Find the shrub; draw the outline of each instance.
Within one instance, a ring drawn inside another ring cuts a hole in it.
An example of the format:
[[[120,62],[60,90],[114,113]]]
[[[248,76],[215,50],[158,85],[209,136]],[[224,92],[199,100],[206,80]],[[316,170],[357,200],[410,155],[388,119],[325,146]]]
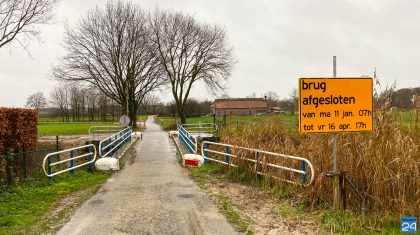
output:
[[[5,184],[4,182],[7,181],[7,184],[11,184],[17,172],[22,170],[19,161],[14,153],[20,152],[25,148],[26,151],[36,149],[37,145],[37,111],[33,109],[3,108],[0,108],[0,185]]]
[[[4,108],[0,108],[0,153],[5,153],[11,149],[15,152],[18,152],[22,150],[24,145],[27,150],[35,149],[37,145],[37,111],[33,109]]]

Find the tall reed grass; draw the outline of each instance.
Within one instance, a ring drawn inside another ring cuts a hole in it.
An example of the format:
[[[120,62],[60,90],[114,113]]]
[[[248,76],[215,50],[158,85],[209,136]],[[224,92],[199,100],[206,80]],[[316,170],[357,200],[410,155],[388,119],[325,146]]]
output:
[[[338,169],[345,172],[357,188],[365,197],[370,211],[397,213],[401,215],[420,215],[420,134],[419,125],[416,123],[410,127],[408,132],[402,130],[395,122],[389,108],[389,102],[378,103],[374,113],[375,127],[373,132],[365,133],[348,133],[338,134]],[[332,202],[332,180],[326,177],[327,173],[332,170],[332,136],[328,134],[314,134],[302,135],[288,132],[279,120],[274,117],[264,122],[251,123],[242,128],[231,127],[221,130],[221,142],[246,147],[304,157],[311,161],[315,169],[315,182],[305,190],[301,190],[299,197],[314,206],[318,205],[322,202]],[[255,174],[253,162],[243,161],[239,158],[235,160],[240,169],[247,173],[251,180]],[[347,194],[348,208],[355,210],[360,209],[360,203],[349,189]],[[274,158],[265,158],[265,162],[285,161]],[[270,172],[271,175],[282,174],[278,172]],[[276,184],[286,184],[278,180]],[[269,185],[274,181],[266,180]],[[291,163],[296,167],[298,163]],[[241,156],[245,153],[236,153]],[[236,168],[231,171],[238,171]]]

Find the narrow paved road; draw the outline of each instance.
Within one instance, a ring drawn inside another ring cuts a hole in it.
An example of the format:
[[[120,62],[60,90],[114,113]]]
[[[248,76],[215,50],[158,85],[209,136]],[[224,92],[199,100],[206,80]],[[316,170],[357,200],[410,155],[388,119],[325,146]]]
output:
[[[176,159],[176,150],[168,135],[149,117],[146,130],[143,135],[143,141],[139,142],[135,146],[137,153],[133,165],[126,164],[126,168],[115,175],[100,189],[98,193],[82,205],[68,223],[60,230],[58,234],[196,234],[236,234],[234,230],[223,215],[219,213],[212,201],[203,193],[197,187],[188,175],[188,171],[180,166]]]

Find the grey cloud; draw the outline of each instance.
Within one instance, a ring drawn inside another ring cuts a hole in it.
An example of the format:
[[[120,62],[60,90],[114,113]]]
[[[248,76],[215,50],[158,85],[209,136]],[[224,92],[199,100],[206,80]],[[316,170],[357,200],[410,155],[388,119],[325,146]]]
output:
[[[378,74],[384,83],[392,83],[395,79],[398,87],[407,87],[420,86],[417,70],[420,59],[420,46],[417,42],[420,37],[418,25],[420,21],[420,1],[333,1],[329,0],[317,1],[310,0],[298,1],[290,0],[286,1],[264,0],[196,1],[188,0],[168,1],[138,0],[139,5],[146,10],[153,10],[156,6],[167,9],[179,10],[193,14],[199,21],[207,23],[217,23],[225,26],[230,42],[234,47],[238,60],[229,83],[229,95],[237,97],[243,97],[255,92],[260,95],[267,91],[277,92],[282,98],[288,97],[292,89],[297,86],[297,78],[302,77],[332,76],[332,56],[338,56],[338,76],[349,76],[372,75],[374,67],[378,69]],[[98,5],[103,6],[106,1],[102,0],[81,1],[63,0],[57,11],[56,24],[42,28],[43,43],[32,42],[30,46],[33,59],[15,45],[5,49],[0,49],[0,105],[24,106],[27,95],[41,90],[48,95],[55,82],[48,78],[50,67],[64,51],[60,46],[66,18],[71,26],[76,23],[82,13]],[[201,85],[192,91],[193,96],[203,99],[202,94],[203,86]]]

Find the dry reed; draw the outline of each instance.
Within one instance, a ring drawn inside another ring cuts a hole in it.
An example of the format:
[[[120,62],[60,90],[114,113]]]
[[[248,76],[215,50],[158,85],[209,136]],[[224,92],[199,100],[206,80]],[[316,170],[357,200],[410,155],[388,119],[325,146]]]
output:
[[[420,135],[416,125],[408,132],[404,132],[394,122],[390,111],[385,104],[376,110],[374,117],[376,125],[373,132],[367,133],[347,133],[338,135],[338,168],[346,173],[354,184],[365,196],[370,211],[397,213],[401,215],[419,215],[420,195]],[[332,168],[332,139],[330,134],[321,134],[301,135],[294,133],[289,133],[275,117],[265,122],[249,124],[243,128],[227,128],[221,131],[221,142],[241,146],[304,157],[311,161],[315,169],[315,180],[308,190],[303,190],[299,196],[314,206],[324,202],[332,202],[332,181],[325,176]],[[235,163],[253,179],[255,167],[253,163],[237,159]],[[355,210],[360,207],[360,202],[355,199],[355,194],[347,192],[348,208]],[[265,164],[269,161],[288,163],[277,158],[265,158]],[[270,172],[271,176],[281,173]],[[246,154],[238,152],[239,156]],[[296,167],[298,163],[291,163]]]

